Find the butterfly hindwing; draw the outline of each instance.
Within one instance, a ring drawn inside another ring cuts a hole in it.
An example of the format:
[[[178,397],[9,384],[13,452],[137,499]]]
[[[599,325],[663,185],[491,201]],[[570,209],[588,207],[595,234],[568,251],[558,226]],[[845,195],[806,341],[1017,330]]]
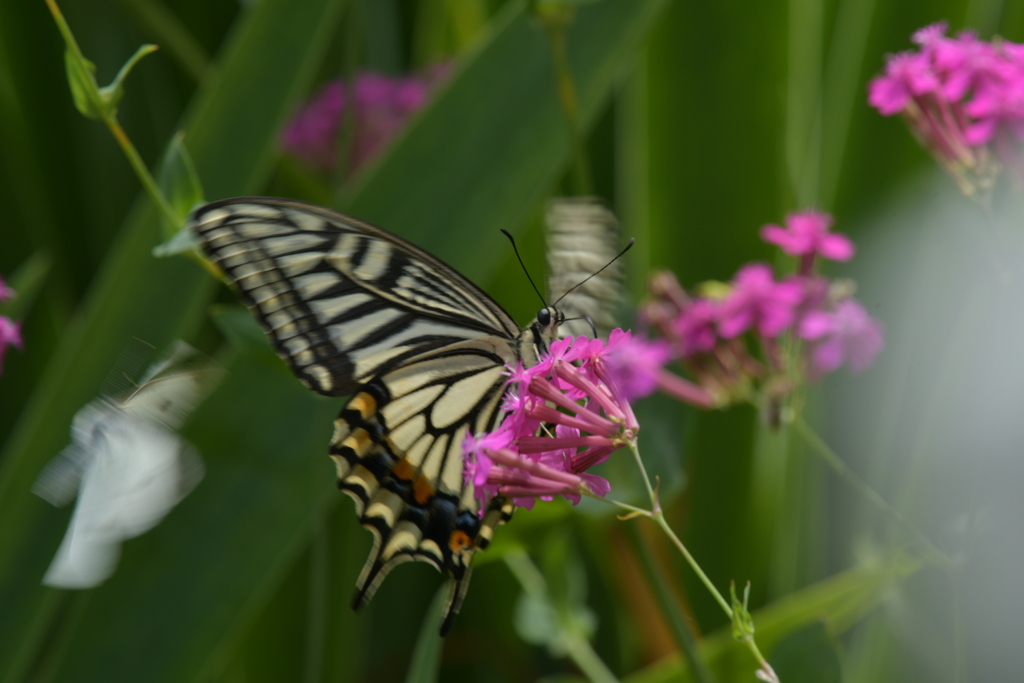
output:
[[[369,600],[389,570],[401,562],[420,559],[452,574],[456,582],[449,613],[457,611],[473,551],[488,544],[494,527],[512,514],[510,508],[501,513],[505,501],[497,502],[498,514],[479,515],[472,487],[464,482],[462,444],[467,434],[492,430],[506,383],[504,365],[512,360],[506,340],[485,337],[430,352],[363,385],[337,417],[330,451],[336,465],[339,487],[354,499],[361,523],[374,534],[374,546],[357,584],[354,608]]]
[[[237,287],[272,342],[302,382],[319,393],[334,396],[350,395],[358,385],[427,351],[474,338],[491,335],[512,340],[519,330],[509,316],[481,290],[433,256],[389,233],[333,211],[298,202],[265,198],[243,198],[211,203],[195,211],[190,223],[206,254]]]

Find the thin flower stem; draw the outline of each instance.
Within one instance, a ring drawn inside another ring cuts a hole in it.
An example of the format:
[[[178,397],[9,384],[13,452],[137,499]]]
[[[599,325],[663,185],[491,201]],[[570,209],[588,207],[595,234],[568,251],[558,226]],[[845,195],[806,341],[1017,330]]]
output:
[[[167,221],[167,227],[165,231],[165,238],[173,237],[173,232],[180,220],[174,211],[140,156],[114,115],[104,116],[104,121],[122,149],[147,192]]]
[[[121,147],[146,190],[167,220],[169,226],[175,226],[179,220],[129,138],[116,120],[116,115],[105,106],[101,95],[91,77],[85,87],[92,107],[99,115]],[[71,57],[77,62],[82,73],[91,73],[86,60],[55,0],[46,0],[47,5],[53,16]]]
[[[662,529],[679,550],[698,577],[722,608],[724,612],[730,619],[734,619],[734,613],[729,603],[718,590],[682,542],[667,523],[660,508],[650,518]]]
[[[607,504],[619,507],[628,510],[635,515],[651,517],[653,513],[651,511],[609,498],[603,497],[586,490],[581,490],[579,494],[589,497]]]
[[[636,444],[635,440],[629,444],[642,475],[652,502],[652,511],[649,516],[665,533],[681,553],[697,576],[719,604],[731,622],[735,623],[736,615],[730,604],[718,590],[679,538],[667,523],[660,505],[656,491],[652,488]],[[760,665],[767,680],[778,682],[778,678],[757,646],[752,633],[738,639],[746,645]]]
[[[868,484],[855,473],[842,459],[806,422],[801,415],[797,414],[790,420],[794,429],[811,449],[838,474],[880,511],[901,527],[918,543],[924,548],[929,559],[947,567],[952,567],[956,564],[918,529]]]
[[[652,503],[652,515],[660,512],[660,504],[657,496],[651,484],[647,473],[639,453],[635,439],[629,443],[630,449],[636,461],[641,474],[649,497]]]

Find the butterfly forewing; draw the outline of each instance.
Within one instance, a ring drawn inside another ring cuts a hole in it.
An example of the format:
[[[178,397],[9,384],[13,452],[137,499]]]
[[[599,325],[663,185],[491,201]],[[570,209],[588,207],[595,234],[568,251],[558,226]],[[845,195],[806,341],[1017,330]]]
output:
[[[303,203],[262,198],[219,201],[196,210],[190,224],[206,254],[237,287],[277,349],[304,383],[317,392],[333,396],[351,395],[360,384],[425,352],[477,337],[515,338],[519,331],[509,316],[476,286],[429,254],[389,233],[341,214]]]

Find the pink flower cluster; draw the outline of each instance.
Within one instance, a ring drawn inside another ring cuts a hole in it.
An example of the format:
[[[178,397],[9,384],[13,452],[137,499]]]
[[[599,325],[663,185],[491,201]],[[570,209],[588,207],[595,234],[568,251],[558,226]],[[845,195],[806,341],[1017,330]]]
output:
[[[634,338],[628,358],[635,373],[644,375],[646,381],[633,381],[633,386],[646,388],[648,393],[657,389],[705,409],[747,398],[753,382],[759,380],[769,393],[786,393],[800,377],[794,371],[804,371],[814,379],[847,363],[856,371],[868,367],[883,345],[881,328],[850,295],[848,287],[835,285],[813,271],[816,257],[845,261],[853,257],[854,247],[846,236],[828,232],[832,219],[826,214],[809,211],[788,215],[785,228],[771,224],[761,229],[762,238],[798,258],[798,272],[779,281],[767,264],[749,264],[740,269],[731,284],[708,287],[706,296],[691,297],[669,272],[656,275],[649,284],[655,299],[644,305],[640,318],[661,337],[651,343]],[[804,342],[805,357],[796,369],[778,341],[785,334]],[[694,381],[688,380],[661,367],[668,360],[680,361]],[[743,339],[750,333],[762,351],[762,360],[756,359]]]
[[[21,325],[20,321],[14,321],[6,316],[0,315],[0,373],[2,373],[3,360],[8,348],[12,346],[21,350],[23,347],[23,342],[21,334]],[[0,303],[5,303],[16,296],[16,292],[5,284],[2,278],[0,278]]]
[[[1020,176],[1021,166],[1018,143],[1024,140],[1024,46],[999,39],[990,42],[979,40],[973,32],[963,32],[954,38],[946,36],[946,24],[939,23],[921,29],[912,36],[919,49],[899,53],[889,58],[883,74],[869,83],[869,103],[885,116],[902,115],[918,139],[954,177],[967,195],[990,189],[998,169],[992,154]]]
[[[603,478],[585,472],[591,467],[606,460],[613,451],[635,440],[639,428],[618,372],[620,356],[631,344],[631,334],[617,329],[612,332],[608,343],[583,337],[555,341],[549,352],[536,366],[509,368],[510,386],[503,408],[506,415],[496,430],[484,435],[468,436],[464,444],[466,480],[473,483],[483,511],[489,499],[499,495],[513,498],[516,505],[530,509],[537,497],[547,501],[559,494],[578,504],[581,494],[604,496],[610,491],[610,484]]]
[[[431,87],[447,76],[447,69],[440,67],[423,77],[392,78],[372,72],[361,72],[349,84],[341,79],[329,82],[294,116],[281,135],[281,143],[285,150],[298,157],[317,170],[332,171],[336,168],[340,134],[351,116],[352,136],[347,171],[351,175],[382,149],[404,125],[410,116],[424,106],[427,101]]]

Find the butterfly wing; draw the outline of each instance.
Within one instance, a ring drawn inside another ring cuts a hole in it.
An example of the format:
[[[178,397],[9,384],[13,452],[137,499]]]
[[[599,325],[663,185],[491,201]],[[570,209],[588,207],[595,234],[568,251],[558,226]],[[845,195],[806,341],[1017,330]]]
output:
[[[462,443],[466,435],[493,429],[505,385],[504,366],[517,360],[519,330],[505,312],[483,292],[441,261],[388,232],[326,209],[294,201],[265,198],[244,198],[217,202],[197,209],[189,223],[205,252],[236,286],[283,358],[306,385],[325,395],[353,395],[336,420],[330,451],[336,465],[339,487],[353,498],[361,523],[374,533],[374,546],[358,581],[353,607],[358,608],[370,599],[392,567],[407,560],[426,561],[456,579],[442,630],[447,630],[466,590],[472,553],[488,544],[494,528],[511,516],[512,504],[497,498],[481,520],[471,484],[464,481]]]
[[[556,198],[548,204],[546,215],[548,254],[548,292],[551,298],[556,300],[581,282],[588,280],[570,293],[557,305],[568,320],[559,328],[562,336],[592,335],[596,327],[597,337],[606,338],[615,323],[615,313],[621,297],[622,281],[621,262],[608,263],[618,254],[619,234],[616,217],[596,199],[583,197]],[[597,276],[590,277],[607,265]],[[594,323],[593,329],[588,319]]]
[[[359,385],[423,353],[474,338],[491,336],[512,340],[520,330],[500,306],[460,274],[426,252],[388,232],[333,211],[296,201],[270,198],[238,198],[211,203],[193,212],[189,225],[206,254],[237,288],[276,348],[302,382],[315,391],[330,396],[351,395]]]
[[[370,599],[391,568],[409,559],[424,561],[452,575],[456,582],[447,612],[446,626],[457,611],[468,580],[472,553],[487,546],[495,527],[511,516],[511,503],[498,499],[481,519],[471,484],[464,481],[462,445],[467,434],[492,430],[506,383],[504,363],[511,360],[507,343],[500,339],[486,338],[464,342],[427,353],[363,385],[337,418],[330,453],[336,464],[339,486],[354,499],[360,522],[374,533],[374,547],[357,583],[353,607],[357,609]]]

